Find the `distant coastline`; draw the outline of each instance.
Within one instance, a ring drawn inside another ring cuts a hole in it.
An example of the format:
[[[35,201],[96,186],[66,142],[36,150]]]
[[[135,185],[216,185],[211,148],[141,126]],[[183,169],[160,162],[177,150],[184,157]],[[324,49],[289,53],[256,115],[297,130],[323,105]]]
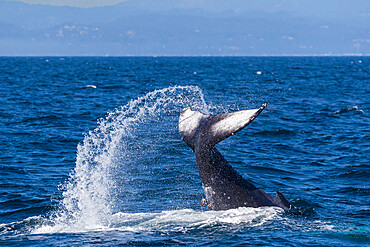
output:
[[[0,55],[0,58],[23,57],[27,58],[28,57],[36,57],[34,58],[41,57],[39,58],[48,57],[58,58],[73,57],[99,57],[106,58],[113,57],[111,58],[128,57],[153,57],[151,58],[160,57],[370,57],[370,53],[368,54],[275,54],[253,55],[107,55],[51,55],[10,55],[12,56],[4,55]]]
[[[87,8],[64,7],[8,1],[0,1],[0,56],[366,56],[370,55],[370,2],[362,0],[344,1],[346,0],[326,1],[319,4],[309,1],[300,1],[298,5],[295,0],[266,0],[261,2],[236,0],[226,1],[214,1],[210,0],[198,1],[165,0],[161,1],[149,0],[130,0],[111,6]]]

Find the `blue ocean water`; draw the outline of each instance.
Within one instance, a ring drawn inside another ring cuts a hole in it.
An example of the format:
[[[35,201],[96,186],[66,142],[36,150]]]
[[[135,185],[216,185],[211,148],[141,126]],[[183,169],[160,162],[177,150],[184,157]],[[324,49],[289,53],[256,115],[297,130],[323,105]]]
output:
[[[197,246],[201,245],[330,246],[353,246],[370,245],[370,155],[370,57],[119,57],[115,58],[95,57],[1,57],[0,62],[0,130],[1,134],[0,171],[0,246],[75,246],[96,244],[109,246],[122,245],[136,246],[182,245]],[[254,184],[269,193],[279,190],[300,210],[293,212],[286,212],[274,207],[236,209],[224,211],[211,211],[201,207],[200,201],[204,196],[193,153],[181,139],[178,133],[178,117],[182,110],[190,105],[194,108],[210,114],[260,107],[265,102],[269,103],[263,113],[244,130],[220,143],[217,147],[238,172]]]

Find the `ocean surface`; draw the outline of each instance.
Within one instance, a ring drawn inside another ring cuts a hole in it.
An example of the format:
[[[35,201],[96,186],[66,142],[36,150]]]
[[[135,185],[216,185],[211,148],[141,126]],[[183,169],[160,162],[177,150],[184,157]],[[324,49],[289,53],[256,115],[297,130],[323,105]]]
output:
[[[0,57],[0,246],[105,246],[182,245],[193,246],[248,245],[271,246],[370,246],[370,57],[88,57]],[[276,207],[244,208],[221,211],[211,211],[201,206],[200,202],[204,195],[193,152],[180,138],[178,131],[178,116],[187,105],[206,113],[213,114],[260,107],[266,101],[269,105],[255,121],[242,131],[218,144],[217,148],[237,171],[258,187],[272,194],[278,189],[298,210],[285,212]]]

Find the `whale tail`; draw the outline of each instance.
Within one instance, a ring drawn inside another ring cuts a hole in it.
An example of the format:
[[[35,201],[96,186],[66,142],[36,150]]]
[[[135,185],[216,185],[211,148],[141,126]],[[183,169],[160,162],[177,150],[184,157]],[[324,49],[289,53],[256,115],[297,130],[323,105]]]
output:
[[[179,121],[179,131],[183,140],[192,148],[195,154],[197,165],[203,186],[205,189],[207,201],[211,203],[212,209],[219,210],[242,207],[278,206],[286,210],[292,208],[291,204],[280,192],[276,192],[276,196],[270,195],[250,183],[240,175],[233,168],[214,146],[218,143],[240,131],[248,125],[263,111],[267,104],[267,102],[257,109],[244,110],[231,113],[223,113],[212,116],[201,113],[198,111],[193,111],[190,106],[184,110],[180,116]]]
[[[233,135],[241,130],[251,123],[263,110],[267,106],[267,102],[260,107],[261,108],[245,110],[229,113],[224,113],[218,114],[212,117],[209,115],[204,114],[198,111],[193,111],[190,106],[182,112],[179,119],[179,131],[183,140],[194,150],[195,146],[195,138],[202,132],[202,139],[209,148],[211,148],[221,141]]]

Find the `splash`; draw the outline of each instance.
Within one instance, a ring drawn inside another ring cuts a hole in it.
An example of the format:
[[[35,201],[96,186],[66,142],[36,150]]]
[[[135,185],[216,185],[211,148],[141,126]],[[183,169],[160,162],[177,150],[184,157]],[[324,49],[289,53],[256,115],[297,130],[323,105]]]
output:
[[[65,184],[61,186],[63,198],[59,207],[35,232],[44,231],[60,232],[75,229],[99,229],[111,226],[116,202],[115,194],[119,186],[114,178],[114,173],[122,162],[130,162],[129,158],[123,161],[122,157],[130,157],[129,146],[130,142],[142,123],[156,119],[160,119],[169,116],[177,117],[182,109],[190,105],[196,109],[208,112],[210,108],[205,102],[201,89],[195,86],[175,86],[151,92],[113,111],[108,113],[106,117],[98,120],[98,125],[96,129],[86,134],[83,143],[79,144],[77,148],[76,167]],[[173,128],[177,128],[177,122],[173,122]]]
[[[36,216],[8,225],[0,226],[0,232],[9,232],[16,228],[21,230],[25,226],[32,234],[69,233],[79,233],[101,231],[117,231],[137,233],[150,233],[157,232],[165,234],[172,232],[182,232],[212,228],[219,229],[232,225],[264,229],[276,226],[270,222],[284,222],[283,209],[271,207],[255,208],[241,208],[222,211],[199,211],[183,207],[155,212],[159,209],[142,211],[143,208],[148,206],[148,200],[143,201],[141,209],[136,212],[117,207],[125,203],[119,199],[119,195],[130,193],[130,185],[133,193],[137,192],[136,184],[131,181],[132,174],[124,171],[140,164],[139,172],[141,180],[144,172],[149,168],[144,166],[146,161],[149,166],[154,166],[156,162],[148,157],[148,153],[153,152],[153,146],[159,145],[165,141],[172,143],[176,140],[183,144],[177,135],[171,137],[170,133],[177,132],[178,117],[181,111],[189,105],[195,109],[210,114],[218,109],[206,104],[203,94],[199,87],[191,86],[184,87],[177,86],[151,92],[107,114],[105,118],[99,119],[97,128],[86,134],[84,140],[77,148],[76,166],[68,180],[61,188],[63,192],[63,198],[58,208],[48,217]],[[157,150],[152,157],[163,156],[172,157],[163,153],[164,148],[168,143]],[[157,204],[161,198],[169,195],[166,191],[153,201]],[[128,205],[139,203],[134,198],[129,198]],[[142,134],[141,132],[152,132],[158,129],[162,136],[151,133]],[[159,167],[163,170],[164,163],[160,160]],[[153,180],[149,173],[149,180]],[[159,141],[158,137],[164,138]],[[121,182],[127,180],[129,183]]]

